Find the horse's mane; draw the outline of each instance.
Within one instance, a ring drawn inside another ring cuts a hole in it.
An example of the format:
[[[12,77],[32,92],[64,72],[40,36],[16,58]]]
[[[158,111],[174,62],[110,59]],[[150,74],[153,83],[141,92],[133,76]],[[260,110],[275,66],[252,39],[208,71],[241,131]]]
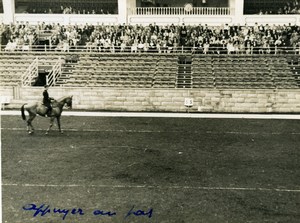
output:
[[[61,102],[67,98],[71,97],[72,96],[64,96],[62,97],[58,99],[57,98],[57,102]]]

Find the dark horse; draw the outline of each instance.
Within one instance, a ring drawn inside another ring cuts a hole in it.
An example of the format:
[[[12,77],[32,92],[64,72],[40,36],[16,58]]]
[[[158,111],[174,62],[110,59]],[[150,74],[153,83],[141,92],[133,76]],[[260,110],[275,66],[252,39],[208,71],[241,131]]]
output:
[[[26,120],[25,111],[26,110],[29,114],[29,118],[27,121],[27,130],[29,134],[31,134],[35,131],[32,125],[32,121],[33,121],[37,114],[43,116],[45,116],[47,111],[47,107],[40,102],[36,102],[34,103],[28,104],[24,104],[21,108],[21,113],[23,120]],[[58,126],[59,132],[63,133],[62,132],[60,124],[60,119],[65,103],[67,107],[72,108],[72,96],[68,96],[60,98],[56,101],[54,101],[52,105],[52,109],[50,117],[50,125],[46,132],[47,135],[53,125],[54,120],[56,117]]]

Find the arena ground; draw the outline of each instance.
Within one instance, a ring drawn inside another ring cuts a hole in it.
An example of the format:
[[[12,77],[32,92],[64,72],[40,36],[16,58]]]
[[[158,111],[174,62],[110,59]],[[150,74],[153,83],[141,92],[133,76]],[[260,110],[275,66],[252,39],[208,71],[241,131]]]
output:
[[[60,134],[55,126],[48,136],[44,134],[48,124],[48,119],[38,117],[33,123],[37,130],[33,135],[27,135],[25,123],[18,112],[7,111],[1,117],[3,222],[12,223],[39,222],[87,222],[91,223],[102,222],[117,222],[196,223],[287,222],[299,222],[300,216],[300,121],[298,115],[265,115],[207,115],[177,114],[113,113],[68,113],[63,113],[62,126],[65,134]],[[45,212],[34,210],[23,210],[33,208],[33,204]],[[61,212],[65,209],[64,213],[57,213],[59,207]]]

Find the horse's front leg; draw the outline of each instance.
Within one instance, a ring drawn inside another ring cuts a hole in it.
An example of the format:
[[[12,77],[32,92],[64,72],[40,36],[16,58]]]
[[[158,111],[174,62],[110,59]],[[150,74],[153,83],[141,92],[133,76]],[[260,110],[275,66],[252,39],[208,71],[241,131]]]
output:
[[[57,118],[57,120],[58,128],[60,133],[62,133],[64,132],[61,130],[60,117],[59,115]]]
[[[46,132],[45,134],[48,134],[50,130],[53,125],[54,119],[56,118],[52,117],[50,119],[50,123],[49,127]]]

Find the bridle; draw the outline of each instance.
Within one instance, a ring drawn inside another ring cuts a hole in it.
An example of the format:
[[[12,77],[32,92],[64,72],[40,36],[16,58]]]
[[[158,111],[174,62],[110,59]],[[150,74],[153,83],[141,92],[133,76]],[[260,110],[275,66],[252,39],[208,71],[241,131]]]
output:
[[[66,103],[66,107],[70,109],[72,109],[72,98],[71,97],[67,99],[68,101]]]

